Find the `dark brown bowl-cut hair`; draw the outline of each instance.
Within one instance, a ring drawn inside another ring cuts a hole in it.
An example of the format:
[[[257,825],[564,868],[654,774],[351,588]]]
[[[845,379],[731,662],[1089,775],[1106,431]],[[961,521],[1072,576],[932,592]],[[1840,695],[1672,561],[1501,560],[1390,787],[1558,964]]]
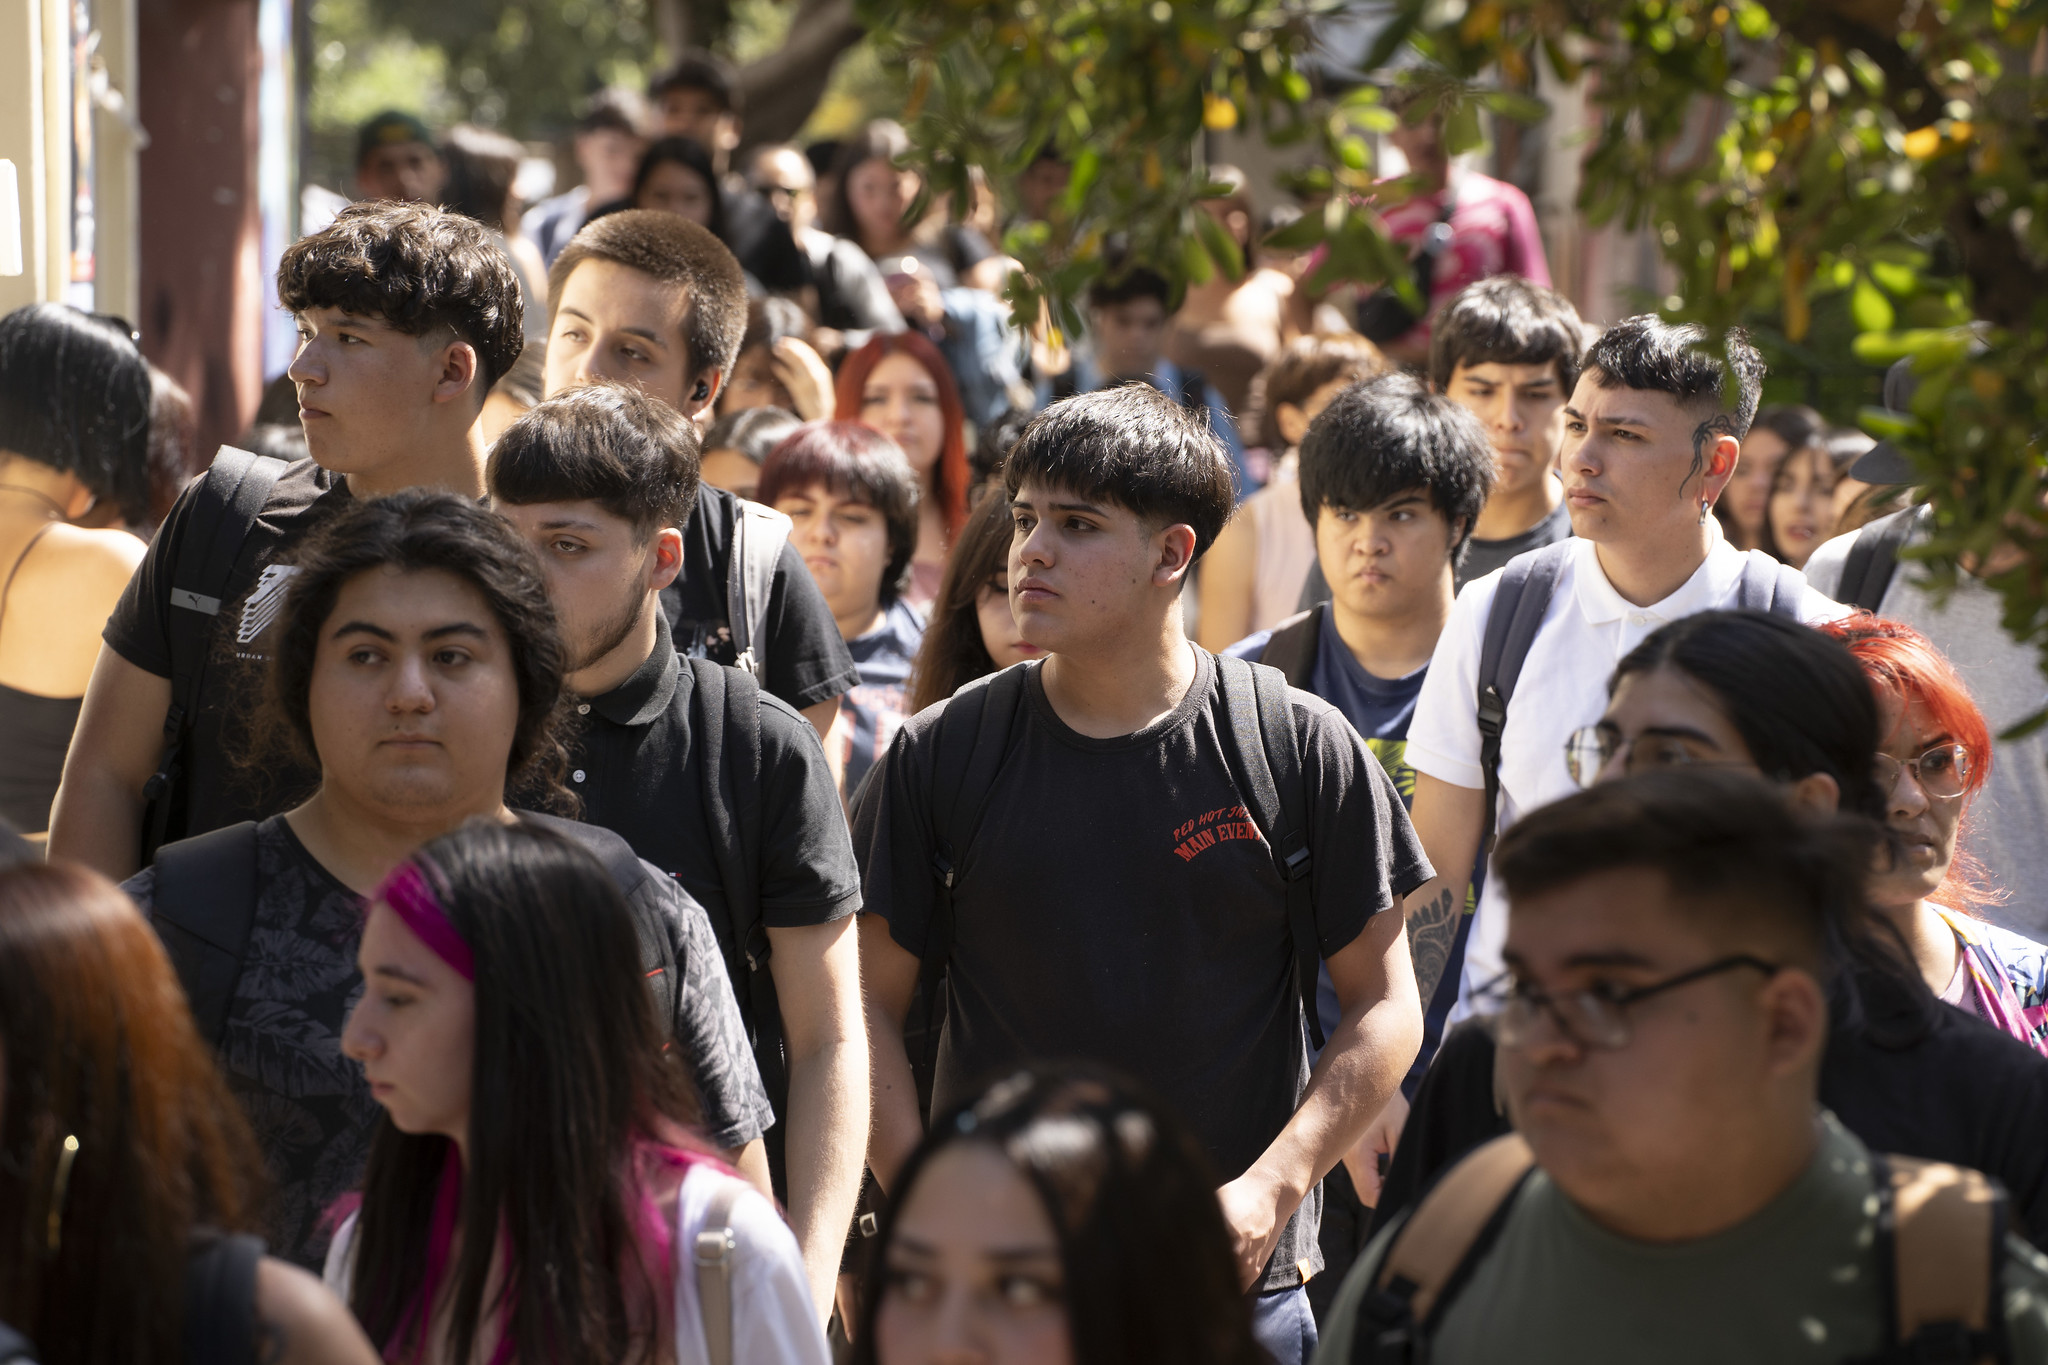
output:
[[[916,546],[921,492],[918,479],[900,448],[889,438],[860,423],[851,421],[820,421],[802,424],[763,460],[756,500],[771,507],[780,499],[820,486],[840,497],[873,507],[882,514],[887,530],[890,554],[880,583],[880,599],[885,605],[900,596]]]
[[[731,251],[710,231],[675,214],[631,207],[590,221],[569,242],[549,270],[549,307],[551,323],[568,278],[584,260],[605,260],[639,272],[661,283],[683,288],[687,301],[682,330],[690,383],[716,368],[728,381],[746,329],[748,308],[745,275]]]
[[[510,369],[523,349],[523,305],[517,276],[506,254],[492,243],[484,227],[474,219],[422,204],[379,201],[348,205],[328,227],[289,246],[280,260],[277,283],[280,304],[294,314],[333,307],[355,316],[379,318],[401,333],[422,338],[444,328],[477,351],[479,373],[473,397],[479,406],[495,382]]]
[[[472,500],[447,492],[413,489],[351,507],[325,524],[301,548],[284,606],[264,704],[258,723],[259,747],[287,743],[302,761],[319,764],[311,717],[310,697],[318,640],[345,583],[378,567],[412,573],[443,571],[468,583],[482,595],[506,637],[517,681],[519,705],[506,775],[508,789],[541,792],[556,808],[567,809],[571,799],[560,784],[567,760],[564,746],[566,654],[539,564],[523,538],[500,516]]]
[[[79,865],[28,863],[0,870],[0,1050],[4,1050],[4,1113],[0,1113],[0,1319],[33,1338],[46,1360],[91,1365],[171,1365],[185,1359],[182,1329],[189,1234],[199,1225],[234,1233],[256,1229],[263,1165],[255,1142],[192,1021],[175,973],[146,921],[113,883]]]
[[[911,715],[952,696],[962,685],[996,671],[997,666],[982,637],[979,616],[979,594],[992,578],[1006,571],[1008,554],[1014,538],[1014,523],[1007,498],[998,487],[985,490],[947,559],[928,624],[912,668],[909,684]]]
[[[696,425],[659,399],[629,385],[600,382],[567,391],[534,407],[502,431],[487,461],[487,487],[501,505],[588,501],[631,523],[642,545],[665,527],[684,528],[696,505],[700,482],[700,440]]]

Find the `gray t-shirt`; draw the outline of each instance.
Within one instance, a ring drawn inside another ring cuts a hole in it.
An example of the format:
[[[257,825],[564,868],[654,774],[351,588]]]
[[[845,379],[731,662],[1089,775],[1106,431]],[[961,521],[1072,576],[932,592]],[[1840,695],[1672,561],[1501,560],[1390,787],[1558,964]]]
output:
[[[2001,626],[2001,598],[1967,573],[1942,605],[1919,582],[1925,574],[1913,561],[1901,558],[1876,614],[1914,627],[1941,649],[1962,677],[1995,736],[2048,704],[2048,686],[2035,649],[2014,642]],[[2034,940],[2048,939],[2048,730],[2014,742],[1995,741],[1988,782],[1967,811],[1962,845],[1979,860],[2008,898],[1980,910],[1984,919]],[[1804,571],[1810,585],[1829,596],[1837,596],[1847,556],[1857,537],[1855,533],[1831,539],[1814,552]],[[1924,532],[1916,531],[1908,545],[1924,541]]]

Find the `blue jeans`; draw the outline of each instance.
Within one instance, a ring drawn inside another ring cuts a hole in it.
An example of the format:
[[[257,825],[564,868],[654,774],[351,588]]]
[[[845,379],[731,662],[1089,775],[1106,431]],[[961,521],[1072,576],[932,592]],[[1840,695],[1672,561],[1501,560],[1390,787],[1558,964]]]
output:
[[[1249,1297],[1252,1314],[1252,1328],[1255,1339],[1277,1365],[1309,1365],[1318,1345],[1318,1334],[1305,1287],[1298,1286],[1254,1294]]]

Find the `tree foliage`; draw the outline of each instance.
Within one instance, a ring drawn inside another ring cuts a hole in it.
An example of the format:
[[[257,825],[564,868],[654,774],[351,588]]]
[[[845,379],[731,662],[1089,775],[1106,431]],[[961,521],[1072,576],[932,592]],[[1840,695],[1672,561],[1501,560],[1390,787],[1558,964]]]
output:
[[[1584,159],[1580,211],[1589,222],[1650,228],[1679,280],[1663,312],[1717,329],[1768,317],[1781,364],[1826,338],[1876,372],[1904,356],[1920,378],[1910,414],[1862,413],[1865,428],[1898,439],[1933,495],[1935,533],[1925,559],[1938,584],[1972,562],[2004,600],[2006,629],[2048,652],[2048,526],[2041,441],[2048,383],[2048,0],[1397,0],[1368,69],[1407,52],[1408,118],[1441,112],[1453,152],[1481,143],[1481,109],[1526,118],[1539,62],[1567,83],[1585,78],[1596,120]],[[863,0],[866,22],[894,42],[913,79],[913,140],[936,188],[963,189],[966,164],[983,164],[1000,190],[1047,140],[1074,163],[1073,185],[1049,223],[1012,233],[1006,245],[1027,270],[1011,292],[1021,319],[1047,302],[1071,325],[1071,301],[1104,266],[1110,233],[1127,237],[1132,253],[1192,278],[1241,268],[1234,249],[1192,205],[1203,192],[1200,133],[1246,119],[1274,143],[1317,141],[1327,204],[1284,233],[1278,244],[1325,246],[1324,277],[1402,281],[1406,272],[1369,212],[1375,185],[1363,132],[1393,118],[1370,83],[1336,95],[1311,81],[1317,20],[1342,7],[1327,0],[1011,0]]]

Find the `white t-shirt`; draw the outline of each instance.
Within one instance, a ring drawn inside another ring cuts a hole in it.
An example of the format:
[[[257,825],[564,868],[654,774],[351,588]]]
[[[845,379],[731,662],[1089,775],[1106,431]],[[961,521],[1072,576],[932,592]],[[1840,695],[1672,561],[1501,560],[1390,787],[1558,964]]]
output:
[[[1735,607],[1745,554],[1729,545],[1709,520],[1710,550],[1703,564],[1680,588],[1658,603],[1637,608],[1617,593],[1598,564],[1594,541],[1571,539],[1569,557],[1516,683],[1503,730],[1498,828],[1504,831],[1525,813],[1578,791],[1566,765],[1565,744],[1575,730],[1598,721],[1607,704],[1607,682],[1619,661],[1659,627],[1702,611]],[[1503,571],[1495,571],[1464,586],[1438,643],[1410,725],[1405,757],[1413,769],[1470,790],[1484,788],[1476,698],[1479,661],[1488,616]],[[1506,898],[1489,876],[1471,927],[1453,1022],[1470,1014],[1472,992],[1501,973],[1506,922]],[[1797,614],[1808,623],[1840,617],[1844,608],[1809,588]],[[1768,556],[1752,551],[1766,566],[1778,567]]]
[[[2016,644],[2001,626],[2001,598],[1971,575],[1961,573],[1950,599],[1941,606],[1919,582],[1925,572],[1912,560],[1899,561],[1876,614],[1915,627],[1948,657],[1985,715],[1995,740],[1988,782],[1970,806],[1963,830],[1963,846],[1982,863],[2008,899],[1979,908],[1977,913],[1997,926],[2036,940],[2048,939],[2048,730],[2011,743],[1996,741],[1995,736],[2048,704],[2048,685],[2033,647]],[[1837,593],[1855,532],[1829,540],[1815,551],[1804,572],[1817,591]],[[1925,532],[1917,530],[1907,544],[1922,543]]]
[[[748,1185],[732,1205],[730,1220],[737,1243],[732,1281],[733,1359],[742,1365],[770,1361],[792,1365],[829,1365],[830,1355],[810,1297],[805,1269],[795,1237],[769,1200]],[[713,1198],[722,1184],[738,1180],[707,1165],[692,1166],[681,1185],[674,1242],[676,1365],[709,1365],[692,1251]],[[322,1275],[327,1286],[346,1303],[351,1288],[353,1239],[358,1217],[352,1214],[339,1228],[329,1248]]]

